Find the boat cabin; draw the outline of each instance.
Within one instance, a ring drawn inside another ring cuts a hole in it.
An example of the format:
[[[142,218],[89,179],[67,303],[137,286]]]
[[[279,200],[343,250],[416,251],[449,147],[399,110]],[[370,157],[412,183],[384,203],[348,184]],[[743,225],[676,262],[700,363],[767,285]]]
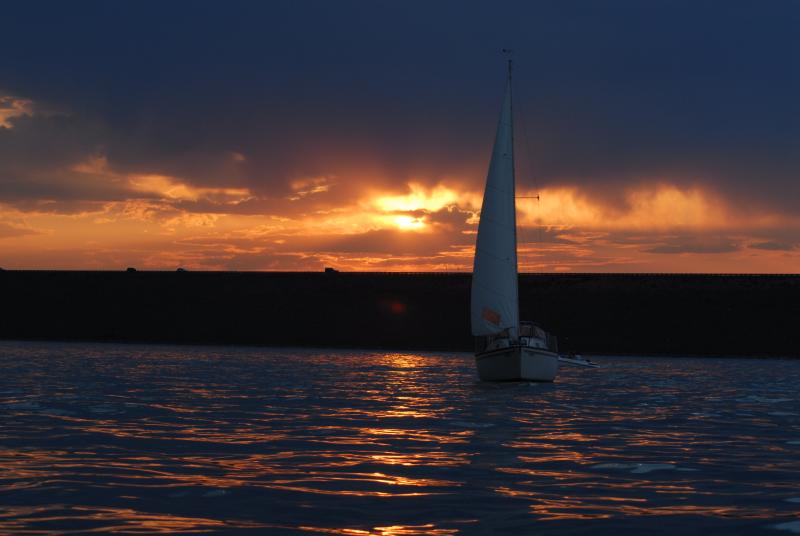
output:
[[[535,323],[527,321],[521,321],[516,339],[512,338],[508,328],[494,335],[482,336],[475,337],[475,349],[476,353],[482,353],[512,346],[527,346],[545,349],[557,353],[558,351],[557,337],[547,332]]]

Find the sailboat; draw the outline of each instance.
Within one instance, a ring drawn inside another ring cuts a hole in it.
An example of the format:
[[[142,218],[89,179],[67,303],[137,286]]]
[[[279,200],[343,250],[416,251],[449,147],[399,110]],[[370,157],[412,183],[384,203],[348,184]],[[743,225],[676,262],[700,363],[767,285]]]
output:
[[[486,182],[476,242],[471,292],[471,330],[476,342],[475,357],[479,379],[486,381],[511,381],[518,380],[552,382],[556,377],[559,365],[556,338],[532,322],[520,322],[519,314],[514,149],[512,95],[512,63],[509,59],[507,84]]]

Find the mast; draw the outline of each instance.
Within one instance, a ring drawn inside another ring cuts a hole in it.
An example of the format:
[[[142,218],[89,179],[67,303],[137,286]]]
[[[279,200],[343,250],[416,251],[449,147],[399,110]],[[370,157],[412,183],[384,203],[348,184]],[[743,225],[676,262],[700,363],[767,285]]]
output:
[[[512,217],[514,232],[514,267],[516,275],[514,279],[514,289],[515,299],[518,309],[519,299],[518,282],[519,278],[518,261],[518,247],[516,217],[516,171],[515,173],[514,136],[513,105],[512,76],[513,67],[511,55],[512,51],[508,50],[509,57],[508,62],[508,87],[510,118],[509,116],[511,144],[510,142],[511,164],[511,170],[512,178],[511,183],[513,199],[513,212]],[[518,331],[518,326],[514,330],[514,332]],[[517,310],[517,318],[519,313]]]

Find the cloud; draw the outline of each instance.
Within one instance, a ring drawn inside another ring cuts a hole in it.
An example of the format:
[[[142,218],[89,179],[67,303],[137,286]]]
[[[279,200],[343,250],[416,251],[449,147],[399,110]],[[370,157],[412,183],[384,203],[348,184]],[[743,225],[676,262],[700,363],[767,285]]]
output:
[[[67,250],[71,251],[70,267],[133,264],[141,268],[244,269],[320,269],[325,265],[347,270],[470,270],[477,219],[474,204],[480,193],[440,184],[429,187],[416,183],[381,194],[374,186],[346,203],[330,209],[325,199],[333,190],[319,191],[297,199],[261,199],[247,192],[198,187],[174,177],[125,175],[109,170],[104,157],[94,157],[71,167],[73,173],[116,178],[129,199],[88,204],[82,212],[46,211],[46,203],[15,214],[47,233],[23,243],[9,239],[17,263],[42,257],[32,251],[51,249],[51,259],[68,259]],[[745,245],[800,239],[800,226],[793,220],[753,211],[738,220],[731,218],[729,202],[713,192],[663,184],[620,192],[625,204],[608,206],[576,189],[544,190],[541,205],[520,209],[519,239],[519,264],[521,271],[674,271],[721,270],[733,263],[759,271],[785,271],[792,258],[744,257]],[[554,198],[566,207],[562,212],[543,201]],[[298,184],[300,191],[313,190],[320,182]]]
[[[0,222],[0,239],[14,237],[22,237],[40,234],[41,232],[23,225]]]
[[[30,116],[34,113],[32,101],[7,95],[0,95],[0,128],[11,129],[14,125],[14,119],[21,116]]]
[[[748,247],[750,248],[773,251],[790,251],[794,250],[798,248],[798,243],[791,243],[775,241],[768,241],[766,242],[751,243]]]
[[[18,266],[103,267],[124,263],[167,268],[180,264],[207,269],[317,269],[328,263],[346,269],[468,269],[504,75],[502,62],[484,43],[510,40],[519,52],[515,91],[518,193],[541,197],[519,201],[520,266],[526,270],[719,270],[796,271],[800,238],[800,163],[796,65],[796,6],[729,3],[723,9],[682,0],[651,6],[625,0],[614,8],[573,9],[557,3],[509,5],[510,12],[479,5],[460,6],[460,23],[443,43],[438,27],[451,18],[452,5],[328,5],[324,3],[239,3],[229,10],[167,6],[158,9],[131,4],[109,11],[90,6],[52,6],[44,12],[20,3],[7,11],[0,47],[26,50],[26,54],[0,56],[0,172],[0,201],[6,222],[23,222],[38,233],[4,225],[3,253]]]
[[[403,255],[436,255],[440,250],[448,248],[449,237],[445,237],[438,233],[425,233],[411,232],[392,229],[379,229],[357,234],[352,234],[341,236],[321,237],[305,242],[311,251],[330,253],[360,253],[364,254],[375,253]],[[305,245],[302,240],[297,245]]]
[[[661,180],[682,189],[698,183],[750,203],[790,212],[800,200],[797,109],[797,39],[793,24],[799,7],[786,2],[766,5],[733,1],[721,9],[686,0],[650,6],[624,0],[611,9],[593,7],[589,1],[580,9],[557,3],[512,4],[505,10],[478,4],[458,7],[461,24],[443,41],[438,30],[451,19],[452,5],[328,5],[317,2],[236,4],[230,9],[159,7],[133,5],[110,12],[89,4],[83,8],[50,6],[45,12],[20,4],[3,12],[7,22],[0,40],[4,49],[24,48],[27,54],[0,56],[0,85],[34,103],[47,102],[103,129],[102,139],[111,167],[120,173],[179,177],[193,187],[246,188],[257,196],[282,198],[293,194],[292,182],[310,177],[337,176],[337,199],[347,199],[368,185],[385,193],[403,189],[410,180],[428,186],[453,177],[468,191],[481,190],[503,82],[503,61],[484,43],[512,41],[518,53],[517,90],[520,165],[530,151],[532,173],[519,173],[520,185],[537,189],[573,187],[611,207],[620,198],[613,193],[644,181]],[[33,19],[49,27],[46,35],[32,30]],[[301,44],[294,38],[300,30],[306,37]],[[16,130],[26,116],[13,118]],[[146,29],[148,42],[138,39]]]
[[[734,252],[740,250],[741,246],[737,243],[723,240],[724,241],[707,242],[677,243],[665,244],[642,250],[647,253],[670,254],[682,254],[686,253],[693,254],[717,254]]]
[[[589,191],[573,187],[541,189],[540,201],[526,199],[517,203],[521,214],[519,221],[527,225],[575,226],[592,229],[663,230],[682,228],[703,230],[728,228],[732,226],[750,225],[754,227],[773,226],[792,216],[752,209],[742,210],[716,191],[697,185],[682,187],[666,181],[645,181],[618,190],[612,198],[606,197],[595,198]]]
[[[127,178],[127,186],[134,192],[154,195],[162,199],[195,202],[202,199],[219,204],[237,204],[253,197],[247,188],[226,188],[196,187],[172,177],[160,175],[132,175]]]
[[[324,177],[319,177],[299,179],[295,180],[290,183],[293,193],[287,198],[291,201],[297,201],[305,197],[316,194],[325,193],[329,191],[331,187],[335,186],[335,177]]]

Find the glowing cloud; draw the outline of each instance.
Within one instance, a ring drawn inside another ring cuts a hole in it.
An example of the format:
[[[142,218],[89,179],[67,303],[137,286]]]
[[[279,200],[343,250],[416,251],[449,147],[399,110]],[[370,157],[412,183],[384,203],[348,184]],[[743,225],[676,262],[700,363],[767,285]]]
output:
[[[4,128],[9,129],[13,128],[13,124],[11,120],[16,117],[24,116],[25,115],[29,116],[33,115],[33,102],[29,100],[6,95],[7,96],[0,96],[0,128]]]
[[[398,229],[405,230],[417,230],[421,229],[425,227],[425,222],[420,218],[415,218],[411,216],[403,215],[397,215],[399,216],[394,216],[392,221],[396,225]]]
[[[441,184],[437,184],[430,189],[421,184],[413,181],[407,184],[408,193],[400,195],[387,195],[379,193],[371,195],[362,201],[362,204],[385,212],[416,211],[421,210],[433,212],[452,205],[479,207],[481,196],[473,192]]]
[[[70,168],[76,173],[118,183],[131,198],[102,204],[97,210],[63,215],[16,211],[8,206],[0,219],[6,255],[20,267],[52,266],[70,268],[136,265],[142,268],[174,268],[177,264],[196,269],[320,269],[325,265],[353,271],[385,271],[470,270],[482,192],[460,187],[455,181],[430,185],[410,181],[402,193],[363,188],[361,196],[343,201],[344,196],[332,197],[334,182],[329,176],[294,181],[290,186],[298,203],[260,198],[246,188],[200,187],[171,176],[155,174],[121,174],[110,171],[105,156],[93,156]],[[800,221],[755,209],[744,214],[715,191],[698,186],[683,187],[666,182],[645,184],[621,191],[618,199],[610,202],[573,187],[552,187],[540,190],[541,199],[518,199],[519,263],[522,271],[724,271],[732,265],[741,271],[791,271],[800,256]],[[243,203],[265,203],[263,212],[237,212]]]
[[[294,192],[288,199],[292,201],[296,201],[308,196],[315,194],[325,193],[329,191],[331,187],[336,184],[332,182],[334,177],[318,177],[314,178],[301,179],[290,182],[290,186]]]
[[[165,199],[176,200],[197,201],[202,198],[224,203],[235,204],[252,198],[250,191],[244,188],[219,188],[195,187],[171,177],[160,175],[134,175],[128,179],[131,189],[136,192],[155,194]]]
[[[617,205],[608,205],[594,200],[587,194],[575,188],[549,188],[541,191],[540,200],[518,200],[519,222],[528,225],[540,225],[565,228],[651,230],[701,229],[705,230],[722,229],[746,225],[762,227],[781,223],[781,218],[776,215],[761,213],[734,213],[726,201],[712,191],[696,186],[681,188],[668,183],[655,183],[631,188],[621,193],[622,202]]]

